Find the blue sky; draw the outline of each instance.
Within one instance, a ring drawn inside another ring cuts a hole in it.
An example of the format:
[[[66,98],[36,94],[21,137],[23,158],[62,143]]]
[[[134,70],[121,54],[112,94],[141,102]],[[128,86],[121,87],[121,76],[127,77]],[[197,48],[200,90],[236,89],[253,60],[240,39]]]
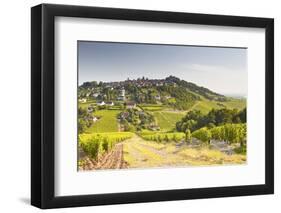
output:
[[[238,95],[247,96],[247,49],[243,48],[225,48],[213,47],[165,45],[126,43],[96,42],[78,41],[78,61],[79,85],[87,81],[122,81],[128,78],[133,79],[144,77],[159,79],[172,75],[208,88],[216,92],[227,95]]]

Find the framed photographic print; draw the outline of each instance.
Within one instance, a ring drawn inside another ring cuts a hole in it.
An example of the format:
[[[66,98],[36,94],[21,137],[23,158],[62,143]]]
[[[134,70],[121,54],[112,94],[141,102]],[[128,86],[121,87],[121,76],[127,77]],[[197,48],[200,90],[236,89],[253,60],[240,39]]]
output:
[[[145,202],[267,194],[272,194],[274,189],[274,20],[269,18],[244,17],[140,10],[42,4],[31,8],[31,59],[32,119],[31,162],[31,204],[41,208],[51,208]]]

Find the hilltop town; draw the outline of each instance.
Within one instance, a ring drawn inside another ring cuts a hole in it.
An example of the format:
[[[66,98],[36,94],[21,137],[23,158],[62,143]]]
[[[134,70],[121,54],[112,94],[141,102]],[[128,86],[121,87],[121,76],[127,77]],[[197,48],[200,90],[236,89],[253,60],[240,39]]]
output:
[[[86,82],[79,86],[78,94],[79,102],[84,103],[90,100],[96,100],[98,105],[111,105],[122,102],[126,102],[130,105],[134,103],[167,104],[172,105],[176,108],[181,109],[186,109],[192,105],[197,100],[204,98],[211,100],[224,101],[227,99],[222,95],[218,94],[206,88],[198,86],[193,83],[185,81],[173,76],[170,76],[164,79],[149,79],[144,77],[132,80],[128,79],[123,81],[107,82],[98,82],[94,81],[90,82]]]

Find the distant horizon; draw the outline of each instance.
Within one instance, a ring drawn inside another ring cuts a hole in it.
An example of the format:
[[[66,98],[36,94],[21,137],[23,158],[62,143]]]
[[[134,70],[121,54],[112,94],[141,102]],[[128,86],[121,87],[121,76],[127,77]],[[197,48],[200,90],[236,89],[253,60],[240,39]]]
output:
[[[160,45],[148,44],[124,43],[78,41],[78,84],[79,86],[86,82],[96,81],[99,82],[113,82],[124,81],[128,79],[133,80],[144,77],[150,79],[164,79],[171,75],[181,79],[209,89],[214,92],[231,97],[247,97],[247,49],[243,48],[230,48],[191,46]]]

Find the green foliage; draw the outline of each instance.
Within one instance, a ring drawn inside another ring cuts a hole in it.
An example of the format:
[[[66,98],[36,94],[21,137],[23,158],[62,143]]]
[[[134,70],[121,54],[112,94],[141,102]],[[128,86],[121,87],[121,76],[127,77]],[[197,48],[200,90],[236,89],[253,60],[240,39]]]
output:
[[[82,149],[86,153],[92,158],[96,160],[97,160],[98,157],[104,153],[109,151],[113,148],[115,144],[130,138],[133,136],[133,133],[127,132],[113,132],[109,133],[104,133],[84,134],[80,134],[79,137],[79,144]]]
[[[216,127],[210,129],[212,135],[212,139],[218,140],[221,141],[225,139],[225,131],[224,126],[220,126]]]
[[[237,123],[246,122],[246,109],[241,110],[243,111],[239,111],[236,109],[229,109],[223,108],[225,109],[212,109],[209,113],[205,115],[199,111],[197,110],[189,111],[186,116],[181,119],[182,120],[176,123],[176,128],[178,131],[185,132],[187,128],[188,129],[192,131],[194,131],[203,127],[207,127],[211,128],[215,126],[218,126],[229,123]]]
[[[161,131],[170,131],[176,128],[175,127],[176,122],[180,120],[184,115],[185,114],[180,112],[178,113],[174,112],[158,111],[152,113],[156,120],[157,124],[160,128]]]
[[[82,118],[78,119],[78,132],[79,134],[85,132],[85,131],[87,127],[86,122],[85,123],[84,119],[80,119]]]
[[[163,109],[163,105],[155,104],[142,104],[138,105],[140,108],[146,111],[159,111]]]
[[[212,137],[211,131],[209,130],[205,127],[203,128],[202,128],[193,132],[192,135],[192,137],[197,138],[197,139],[202,141],[203,142],[208,142]]]
[[[127,109],[120,113],[119,113],[118,117],[120,120],[120,122],[123,126],[126,132],[127,131],[132,131],[136,130],[140,131],[142,129],[148,129],[153,127],[154,125],[155,127],[155,121],[154,116],[146,112],[136,109]]]
[[[88,111],[84,108],[80,107],[78,109],[78,132],[79,134],[85,132],[87,128],[91,127],[93,124],[93,122],[91,114],[87,112]]]
[[[247,134],[247,128],[246,124],[224,124],[226,125],[219,126],[209,129],[205,127],[195,131],[192,133],[192,137],[194,137],[204,142],[208,140],[213,139],[221,141],[225,141],[229,143],[229,144],[236,143],[240,143],[240,147],[244,147],[246,144],[245,145]]]
[[[185,138],[186,142],[190,141],[191,137],[191,132],[188,128],[185,132]]]
[[[168,100],[164,103],[168,104],[174,108],[174,109],[185,110],[189,109],[194,105],[195,101],[200,99],[200,97],[190,92],[184,87],[180,86],[164,85],[165,86],[160,86],[158,89],[160,94],[163,93],[171,94],[169,95],[172,97],[171,100]]]
[[[93,133],[112,132],[117,132],[118,130],[117,116],[120,112],[120,110],[99,110],[95,112],[94,115],[95,116],[99,117],[99,120],[95,123],[89,128],[84,132],[88,133]]]
[[[206,88],[198,86],[196,84],[182,80],[179,79],[179,78],[172,76],[170,76],[166,78],[166,80],[177,84],[177,85],[189,90],[206,98],[212,100],[216,99],[217,100],[224,101],[226,100],[225,96],[218,94]]]
[[[241,110],[245,108],[246,106],[246,100],[244,99],[230,99],[223,102],[218,101],[214,100],[210,100],[203,98],[201,100],[197,101],[195,105],[191,108],[194,110],[198,110],[202,112],[203,114],[207,114],[213,109],[221,109],[225,108],[232,109],[236,109]]]
[[[98,85],[96,81],[91,81],[93,82],[85,82],[79,87],[83,88],[87,88],[96,87]]]
[[[144,140],[160,142],[169,142],[173,141],[177,142],[185,138],[185,134],[183,133],[176,132],[172,133],[168,133],[156,132],[144,131],[146,132],[141,132],[140,135]]]
[[[234,149],[235,153],[240,154],[241,154],[245,155],[247,151],[247,149],[246,145],[241,145],[243,146],[240,146]]]
[[[246,142],[246,137],[247,133],[246,124],[227,124],[223,126],[224,130],[224,140],[228,141],[230,143],[240,143],[242,146],[244,143],[245,140]]]

